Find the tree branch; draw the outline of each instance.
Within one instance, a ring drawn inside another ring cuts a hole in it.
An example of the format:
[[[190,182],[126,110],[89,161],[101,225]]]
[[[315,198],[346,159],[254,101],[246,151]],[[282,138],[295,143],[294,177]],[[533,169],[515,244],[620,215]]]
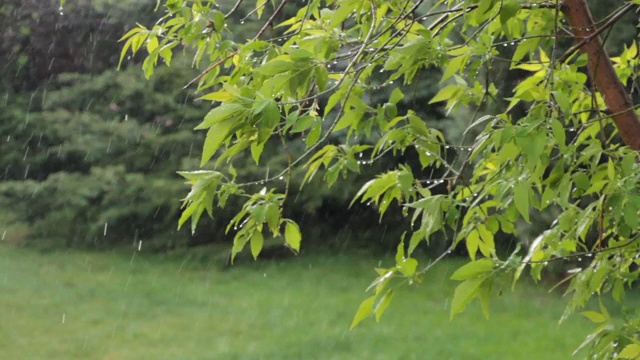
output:
[[[640,150],[640,121],[629,96],[614,69],[611,61],[600,39],[586,0],[565,0],[563,4],[562,9],[572,29],[580,50],[588,55],[588,70],[590,79],[602,94],[606,105],[611,113],[615,124],[624,142],[631,148],[635,150]]]

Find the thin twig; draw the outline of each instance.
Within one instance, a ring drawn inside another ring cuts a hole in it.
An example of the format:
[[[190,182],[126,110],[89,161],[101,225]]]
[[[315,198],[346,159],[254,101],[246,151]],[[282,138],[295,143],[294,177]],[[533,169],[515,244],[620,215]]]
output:
[[[239,50],[235,50],[224,58],[211,65],[208,67],[186,85],[182,88],[185,89],[187,88],[200,79],[212,70],[221,64],[234,56],[238,54]],[[282,0],[282,1],[271,16],[263,26],[254,37],[251,41],[254,41],[261,37],[267,29],[272,23],[277,15],[281,12],[288,0]]]

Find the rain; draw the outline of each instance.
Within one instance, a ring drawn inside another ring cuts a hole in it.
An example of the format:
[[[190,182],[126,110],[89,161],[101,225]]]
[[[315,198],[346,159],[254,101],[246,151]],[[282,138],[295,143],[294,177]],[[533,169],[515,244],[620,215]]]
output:
[[[404,152],[394,148],[376,153],[373,146],[384,134],[374,130],[350,139],[366,147],[350,155],[344,148],[346,130],[319,137],[323,145],[337,145],[340,160],[318,163],[318,172],[310,172],[305,152],[313,136],[311,128],[267,140],[257,162],[249,145],[228,159],[220,159],[221,151],[201,165],[207,131],[196,130],[217,103],[200,99],[206,93],[224,88],[223,81],[190,85],[209,64],[208,54],[196,67],[197,48],[183,44],[170,49],[172,58],[159,60],[150,79],[144,79],[145,53],[121,55],[123,35],[140,24],[152,29],[171,6],[171,1],[141,0],[4,0],[0,6],[0,170],[0,273],[0,306],[4,312],[1,351],[6,359],[416,359],[491,358],[491,354],[514,354],[499,357],[531,359],[538,341],[553,339],[553,355],[570,353],[572,342],[587,334],[582,319],[570,319],[559,329],[555,321],[564,311],[560,297],[525,283],[526,295],[506,293],[491,306],[505,311],[486,323],[479,307],[470,309],[467,319],[449,320],[453,291],[449,279],[455,268],[463,264],[461,249],[450,246],[452,233],[437,234],[416,250],[426,265],[441,254],[451,255],[451,261],[436,265],[428,276],[414,278],[416,286],[401,288],[380,323],[365,322],[352,331],[348,328],[373,279],[395,282],[396,250],[409,243],[414,223],[397,197],[384,200],[394,205],[381,217],[379,199],[356,202],[353,197],[368,180],[384,175],[399,165],[415,170],[425,193],[444,194],[453,181],[446,168],[462,169],[474,149],[465,137],[465,115],[454,119],[441,105],[424,105],[416,112],[433,129],[441,130],[456,141]],[[395,70],[381,65],[374,70],[361,98],[372,108],[361,116],[384,116],[385,111],[406,113],[411,106],[427,104],[435,94],[440,75],[427,68],[416,71],[417,86],[388,78]],[[255,1],[207,0],[211,18],[192,20],[208,32],[217,16],[225,19],[223,39],[238,42],[253,38],[280,2],[258,2],[265,12],[259,18]],[[245,210],[262,216],[259,257],[253,254],[254,237],[244,239],[247,246],[235,257],[234,235],[254,225],[252,216],[234,218]],[[287,223],[290,218],[302,234],[301,251],[286,241]],[[333,60],[323,63],[335,84],[350,62]],[[324,111],[329,95],[317,99],[319,131],[326,131],[331,126]],[[281,28],[270,26],[266,33],[278,47],[289,40]],[[290,2],[278,22],[294,16],[310,1]],[[206,177],[208,189],[201,198],[192,199],[194,183]],[[201,205],[183,226],[178,225],[191,201]],[[390,110],[389,95],[399,88],[406,97]],[[512,52],[520,40],[507,40],[495,51]],[[437,158],[443,166],[422,166],[425,157]],[[268,200],[282,195],[282,202],[270,209]],[[201,2],[183,0],[185,12]],[[237,138],[223,144],[227,149],[245,140]],[[363,52],[387,56],[377,46]],[[272,228],[270,213],[284,219]],[[345,47],[330,50],[349,55],[354,50]],[[457,346],[453,339],[468,338],[464,346]],[[522,341],[519,347],[508,343],[513,337]],[[472,197],[488,196],[474,189]]]

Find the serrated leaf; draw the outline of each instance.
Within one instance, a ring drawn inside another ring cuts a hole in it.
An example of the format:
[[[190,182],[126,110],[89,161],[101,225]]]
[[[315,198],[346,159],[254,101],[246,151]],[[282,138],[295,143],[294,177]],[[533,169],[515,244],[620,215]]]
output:
[[[374,300],[375,302],[375,296],[372,296],[362,301],[356,313],[350,326],[350,330],[357,326],[361,322],[372,314],[373,310]]]
[[[285,228],[285,240],[288,246],[296,251],[300,251],[301,235],[298,225],[295,223],[287,220]]]

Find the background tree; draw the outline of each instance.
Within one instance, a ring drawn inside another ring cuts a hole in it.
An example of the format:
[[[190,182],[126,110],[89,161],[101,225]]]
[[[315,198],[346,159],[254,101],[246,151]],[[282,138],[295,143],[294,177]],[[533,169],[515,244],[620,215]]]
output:
[[[237,6],[218,7],[213,1],[165,0],[165,15],[152,27],[139,26],[126,33],[121,58],[143,49],[149,53],[141,66],[149,78],[159,60],[168,63],[177,45],[196,50],[195,64],[206,63],[206,68],[186,86],[197,84],[202,99],[216,104],[196,129],[207,131],[200,165],[213,161],[217,168],[226,168],[237,159],[250,156],[258,163],[263,160],[262,151],[267,143],[276,142],[287,156],[287,169],[246,183],[217,170],[181,173],[193,187],[185,200],[180,225],[191,219],[194,226],[205,211],[212,215],[215,204],[224,206],[229,196],[242,196],[247,200],[227,228],[235,232],[233,255],[248,245],[255,257],[261,250],[265,236],[283,236],[285,244],[298,252],[302,238],[294,214],[283,215],[290,198],[292,174],[302,168],[306,173],[303,184],[321,177],[329,187],[389,154],[416,154],[418,165],[405,161],[372,177],[354,194],[353,203],[365,203],[377,209],[381,216],[396,205],[411,221],[411,230],[399,238],[395,267],[377,270],[380,275],[370,287],[374,294],[362,303],[351,326],[374,314],[378,319],[390,303],[395,287],[420,281],[433,263],[420,265],[413,254],[417,246],[440,232],[450,238],[450,246],[435,263],[463,242],[471,261],[456,271],[452,278],[460,283],[452,297],[451,316],[461,312],[470,301],[477,298],[485,311],[492,292],[505,286],[505,278],[516,280],[526,268],[537,280],[547,264],[563,260],[576,266],[571,270],[567,314],[584,307],[592,297],[610,296],[623,305],[625,292],[637,278],[638,233],[640,124],[634,104],[638,59],[636,39],[629,39],[611,59],[599,39],[637,8],[636,1],[610,1],[606,16],[594,23],[585,0],[536,2],[515,0],[435,1],[307,1],[300,4],[259,1],[249,16],[263,18],[262,27],[247,41],[237,41],[231,32],[243,25],[229,20]],[[624,324],[614,324],[602,302],[598,310],[583,312],[597,327],[585,343],[596,358],[640,358],[637,316],[632,314]],[[429,102],[442,103],[450,117],[467,119],[467,128],[458,142],[452,143],[419,116],[426,108],[424,103],[400,105],[406,93],[398,84],[411,85],[419,75],[436,71],[441,71],[441,89]],[[517,235],[533,215],[554,213],[556,220],[509,252],[500,251],[495,241],[497,234]],[[306,147],[300,156],[292,151],[292,140],[303,137]],[[371,99],[386,88],[388,96],[378,104]],[[283,14],[290,6],[298,9],[293,17]],[[284,190],[276,184],[284,179]]]

